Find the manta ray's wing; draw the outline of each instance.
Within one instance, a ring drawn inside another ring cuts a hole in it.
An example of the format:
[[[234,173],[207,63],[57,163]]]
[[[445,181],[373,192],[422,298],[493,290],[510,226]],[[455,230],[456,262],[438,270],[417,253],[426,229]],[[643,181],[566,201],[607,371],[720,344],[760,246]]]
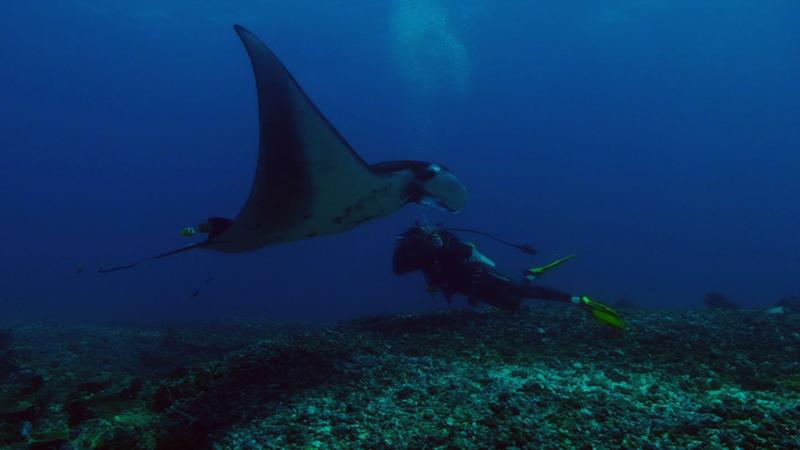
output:
[[[255,177],[247,202],[230,227],[203,247],[225,251],[244,251],[275,243],[341,231],[371,218],[390,213],[401,206],[396,195],[389,195],[397,188],[389,177],[374,173],[321,113],[270,49],[251,32],[237,25],[235,29],[247,50],[255,75],[258,97],[260,137],[258,161]]]
[[[107,268],[103,267],[97,270],[104,273],[131,268],[140,262],[169,256],[198,248],[232,252],[252,250],[269,244],[295,240],[343,231],[371,219],[394,212],[409,201],[408,180],[412,175],[406,170],[371,170],[320,112],[269,48],[253,34],[241,26],[234,26],[250,58],[255,75],[258,98],[260,141],[255,178],[247,201],[235,221],[217,218],[208,219],[212,229],[208,240],[129,264]]]

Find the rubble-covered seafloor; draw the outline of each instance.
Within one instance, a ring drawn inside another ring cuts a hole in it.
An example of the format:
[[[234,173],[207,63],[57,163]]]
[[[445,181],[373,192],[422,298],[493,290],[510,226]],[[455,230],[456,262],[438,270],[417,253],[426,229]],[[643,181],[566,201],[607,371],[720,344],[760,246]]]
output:
[[[553,305],[535,305],[518,313],[461,311],[437,314],[367,318],[312,332],[245,322],[165,327],[87,327],[17,324],[9,332],[0,332],[0,449],[255,449],[444,448],[463,449],[510,448],[800,448],[800,313],[792,310],[752,311],[657,311],[623,310],[629,329],[622,334],[598,325],[579,310]]]

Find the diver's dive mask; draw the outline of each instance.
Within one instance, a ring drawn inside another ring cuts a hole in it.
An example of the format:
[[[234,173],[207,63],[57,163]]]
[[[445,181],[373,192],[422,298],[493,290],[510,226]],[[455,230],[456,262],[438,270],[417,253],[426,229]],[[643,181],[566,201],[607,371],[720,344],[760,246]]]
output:
[[[393,271],[398,274],[406,273],[424,268],[426,264],[434,258],[437,249],[443,247],[443,242],[441,236],[437,233],[435,228],[430,228],[419,226],[414,226],[406,230],[402,235],[398,235],[395,245],[393,260]]]

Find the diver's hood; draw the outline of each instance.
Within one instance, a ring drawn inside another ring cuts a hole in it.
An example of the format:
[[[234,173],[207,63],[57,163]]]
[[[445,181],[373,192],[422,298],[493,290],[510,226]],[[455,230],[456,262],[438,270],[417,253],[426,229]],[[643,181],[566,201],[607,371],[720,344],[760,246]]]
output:
[[[403,274],[423,269],[430,260],[435,256],[436,248],[430,237],[430,233],[421,227],[413,227],[406,230],[402,235],[398,236],[394,251],[393,260],[393,270],[395,274]]]

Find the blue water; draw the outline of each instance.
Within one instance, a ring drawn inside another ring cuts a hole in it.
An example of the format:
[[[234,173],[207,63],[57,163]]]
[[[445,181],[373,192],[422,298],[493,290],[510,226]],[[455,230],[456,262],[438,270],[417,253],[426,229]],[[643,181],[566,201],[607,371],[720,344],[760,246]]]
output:
[[[0,317],[7,319],[106,320],[203,319],[236,316],[305,321],[338,320],[372,313],[425,311],[449,306],[425,293],[421,276],[394,277],[389,267],[394,235],[417,219],[481,229],[540,248],[535,260],[490,242],[476,241],[508,273],[576,251],[580,256],[541,283],[613,302],[623,296],[646,307],[700,307],[704,291],[720,290],[742,305],[762,308],[784,295],[797,294],[800,263],[800,151],[800,4],[793,1],[557,2],[412,0],[407,2],[341,1],[247,1],[217,2],[100,0],[5,3],[0,21],[0,212],[3,240],[0,268]],[[235,22],[250,28],[272,47],[319,107],[368,162],[396,159],[422,159],[444,163],[466,183],[472,197],[458,216],[416,206],[342,234],[233,255],[197,251],[106,276],[93,273],[97,265],[122,263],[186,244],[177,231],[210,215],[234,216],[244,202],[253,176],[257,141],[255,88],[247,56],[231,27]]]

